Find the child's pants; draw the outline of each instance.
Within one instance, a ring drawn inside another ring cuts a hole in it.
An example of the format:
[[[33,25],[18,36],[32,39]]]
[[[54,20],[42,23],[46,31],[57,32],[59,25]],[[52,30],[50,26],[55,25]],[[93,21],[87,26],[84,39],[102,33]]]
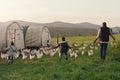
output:
[[[13,64],[13,62],[14,56],[8,56],[8,64]]]
[[[63,55],[64,54],[65,54],[65,59],[68,60],[67,53],[63,53],[59,53],[59,60],[61,60]]]

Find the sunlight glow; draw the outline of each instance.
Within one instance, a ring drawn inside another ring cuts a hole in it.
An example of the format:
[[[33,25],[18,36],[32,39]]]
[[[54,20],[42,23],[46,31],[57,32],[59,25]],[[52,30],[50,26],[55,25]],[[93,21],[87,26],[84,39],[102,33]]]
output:
[[[47,22],[60,21],[76,23],[85,22],[91,22],[97,24],[101,24],[101,22],[106,21],[108,22],[110,26],[120,26],[120,9],[119,11],[120,5],[119,6],[120,0],[0,0],[0,20],[1,22],[13,20],[21,20],[37,22],[43,23],[42,22],[46,23]]]

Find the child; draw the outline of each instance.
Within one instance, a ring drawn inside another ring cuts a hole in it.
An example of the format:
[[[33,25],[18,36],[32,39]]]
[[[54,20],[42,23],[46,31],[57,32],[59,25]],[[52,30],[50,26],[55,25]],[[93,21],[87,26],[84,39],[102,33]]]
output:
[[[5,50],[8,50],[8,64],[13,64],[13,60],[16,52],[17,52],[17,48],[15,46],[13,42],[12,41],[10,47],[9,47]]]
[[[68,60],[67,53],[70,48],[71,50],[71,48],[65,40],[65,37],[62,37],[62,41],[55,47],[53,48],[58,48],[59,46],[60,49],[60,53],[59,58],[60,62],[64,53],[66,56],[66,60]]]

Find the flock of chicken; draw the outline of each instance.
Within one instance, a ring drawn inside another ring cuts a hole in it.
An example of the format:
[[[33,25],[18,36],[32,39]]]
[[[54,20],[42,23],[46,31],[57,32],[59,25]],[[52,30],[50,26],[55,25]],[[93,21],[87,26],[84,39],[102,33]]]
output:
[[[46,47],[45,48],[41,48],[37,50],[36,49],[32,50],[28,49],[23,49],[19,51],[17,51],[15,55],[15,59],[19,58],[21,56],[23,60],[27,59],[27,58],[31,59],[38,58],[36,59],[41,59],[44,55],[48,55],[52,57],[56,55],[58,52],[59,56],[60,54],[59,48],[55,49],[50,48]],[[77,44],[69,45],[73,48],[71,50],[70,48],[68,52],[70,56],[71,57],[72,57],[76,59],[78,57],[78,53],[80,56],[80,53],[83,57],[84,54],[88,54],[88,56],[92,56],[94,53],[94,51],[99,49],[100,45],[99,43],[95,45],[91,44],[87,45],[89,44]],[[7,59],[8,55],[6,52],[6,54],[1,52],[1,59]],[[110,43],[110,45],[116,45],[116,43]]]

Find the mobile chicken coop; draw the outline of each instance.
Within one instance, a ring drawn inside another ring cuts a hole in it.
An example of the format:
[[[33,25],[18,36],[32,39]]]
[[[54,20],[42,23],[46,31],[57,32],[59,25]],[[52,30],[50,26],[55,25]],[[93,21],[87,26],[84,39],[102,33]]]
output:
[[[26,32],[25,39],[25,46],[28,47],[37,47],[46,46],[51,43],[51,38],[50,33],[47,27],[45,26],[37,27],[37,28],[33,26],[29,26]]]
[[[46,45],[51,43],[51,38],[50,33],[47,27],[45,26],[22,26],[24,25],[17,23],[19,22],[11,22],[13,23],[5,24],[0,25],[0,48],[1,50],[4,46],[4,48],[11,45],[12,40],[17,48],[18,49],[22,49],[26,47],[35,47],[48,46]]]

